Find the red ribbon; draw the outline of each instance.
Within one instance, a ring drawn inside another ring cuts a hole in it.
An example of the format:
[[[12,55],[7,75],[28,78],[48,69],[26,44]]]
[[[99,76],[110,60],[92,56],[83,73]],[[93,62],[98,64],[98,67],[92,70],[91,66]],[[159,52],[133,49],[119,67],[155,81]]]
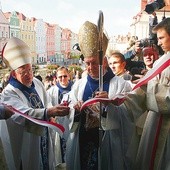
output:
[[[113,104],[118,106],[119,105],[123,103],[125,99],[124,95],[117,95],[114,99],[102,98],[93,98],[86,101],[85,101],[81,107],[80,111],[81,109],[81,111],[90,105],[94,104],[95,103],[100,102],[107,103],[105,102],[109,103],[113,103]]]
[[[133,88],[133,90],[134,90],[141,86],[145,84],[147,84],[147,82],[160,73],[166,68],[170,65],[170,61],[169,56],[170,54],[167,54],[167,57],[165,56],[166,57],[165,60],[161,60],[158,67],[158,64],[153,68],[149,71],[147,73]],[[163,57],[162,55],[161,59]]]
[[[57,123],[51,122],[46,121],[33,118],[30,116],[25,114],[11,106],[4,104],[2,105],[4,105],[14,112],[14,113],[19,115],[39,125],[45,126],[51,128],[57,132],[58,132],[60,136],[62,136],[65,130],[65,128],[61,125]]]

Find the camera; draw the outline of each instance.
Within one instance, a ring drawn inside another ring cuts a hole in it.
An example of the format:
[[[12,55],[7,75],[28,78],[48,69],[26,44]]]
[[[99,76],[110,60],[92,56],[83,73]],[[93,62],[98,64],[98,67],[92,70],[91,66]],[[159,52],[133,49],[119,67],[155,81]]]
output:
[[[146,47],[151,46],[154,44],[156,44],[154,39],[150,38],[152,39],[148,38],[145,38],[147,39],[141,39],[139,42],[139,47],[142,48]]]
[[[148,39],[142,39],[138,42],[140,42],[139,45],[140,48],[145,48],[143,47],[149,46],[149,42]]]
[[[130,72],[132,76],[132,81],[139,79],[139,78],[134,76],[135,74],[139,75],[143,75],[142,70],[146,69],[143,67],[133,67]]]
[[[165,6],[164,0],[155,0],[155,1],[146,5],[145,10],[148,14],[152,14],[153,12],[162,8]]]

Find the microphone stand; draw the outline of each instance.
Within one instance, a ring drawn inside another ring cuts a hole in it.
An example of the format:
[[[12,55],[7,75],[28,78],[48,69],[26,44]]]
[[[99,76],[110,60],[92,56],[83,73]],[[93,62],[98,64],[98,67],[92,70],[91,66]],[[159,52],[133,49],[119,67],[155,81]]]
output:
[[[102,46],[103,42],[103,24],[104,20],[103,13],[102,11],[99,11],[98,27],[99,37],[99,90],[100,92],[103,91],[103,50]],[[98,170],[101,170],[101,147],[102,143],[103,131],[101,123],[101,118],[103,110],[102,107],[102,103],[100,103],[100,107],[99,120],[99,142],[98,159]]]

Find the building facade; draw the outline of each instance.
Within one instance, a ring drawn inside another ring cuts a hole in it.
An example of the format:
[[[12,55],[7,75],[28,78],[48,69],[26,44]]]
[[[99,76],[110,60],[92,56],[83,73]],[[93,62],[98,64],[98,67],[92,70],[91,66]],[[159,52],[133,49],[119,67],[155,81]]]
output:
[[[2,54],[3,48],[6,43],[8,40],[10,36],[10,25],[4,14],[0,8],[0,64],[3,65],[2,60]]]
[[[79,41],[75,39],[78,36],[74,36],[73,35],[74,39],[73,41],[71,36],[72,34],[76,34],[67,28],[63,29],[59,25],[55,24],[51,24],[43,21],[43,19],[37,19],[33,17],[31,18],[26,17],[25,15],[16,11],[3,13],[1,9],[0,11],[0,51],[2,54],[2,48],[9,38],[14,37],[20,38],[22,40],[26,43],[27,43],[30,48],[32,57],[32,60],[33,64],[38,64],[55,63],[63,61],[68,59],[71,58],[71,49],[73,42],[77,42]]]
[[[46,44],[47,58],[47,62],[54,63],[55,63],[55,26],[56,25],[47,23],[45,24],[46,30]]]
[[[21,38],[20,33],[20,21],[16,11],[11,12],[13,13],[9,12],[8,12],[4,14],[10,25],[10,37],[14,37]]]
[[[37,62],[35,63],[39,64],[43,64],[47,62],[47,53],[46,48],[47,50],[46,43],[46,30],[45,21],[44,23],[43,19],[34,19],[34,25],[35,35],[36,49],[36,53],[37,57],[36,60]]]

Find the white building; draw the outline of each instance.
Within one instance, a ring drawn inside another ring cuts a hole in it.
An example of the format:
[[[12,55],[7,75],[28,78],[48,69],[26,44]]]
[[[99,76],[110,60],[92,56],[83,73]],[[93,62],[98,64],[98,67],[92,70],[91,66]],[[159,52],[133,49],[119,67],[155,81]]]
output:
[[[35,20],[35,24],[34,28],[36,33],[35,36],[36,34],[36,49],[37,59],[37,63],[45,63],[47,60],[46,44],[46,34],[45,21],[44,23],[43,19],[37,19]]]

